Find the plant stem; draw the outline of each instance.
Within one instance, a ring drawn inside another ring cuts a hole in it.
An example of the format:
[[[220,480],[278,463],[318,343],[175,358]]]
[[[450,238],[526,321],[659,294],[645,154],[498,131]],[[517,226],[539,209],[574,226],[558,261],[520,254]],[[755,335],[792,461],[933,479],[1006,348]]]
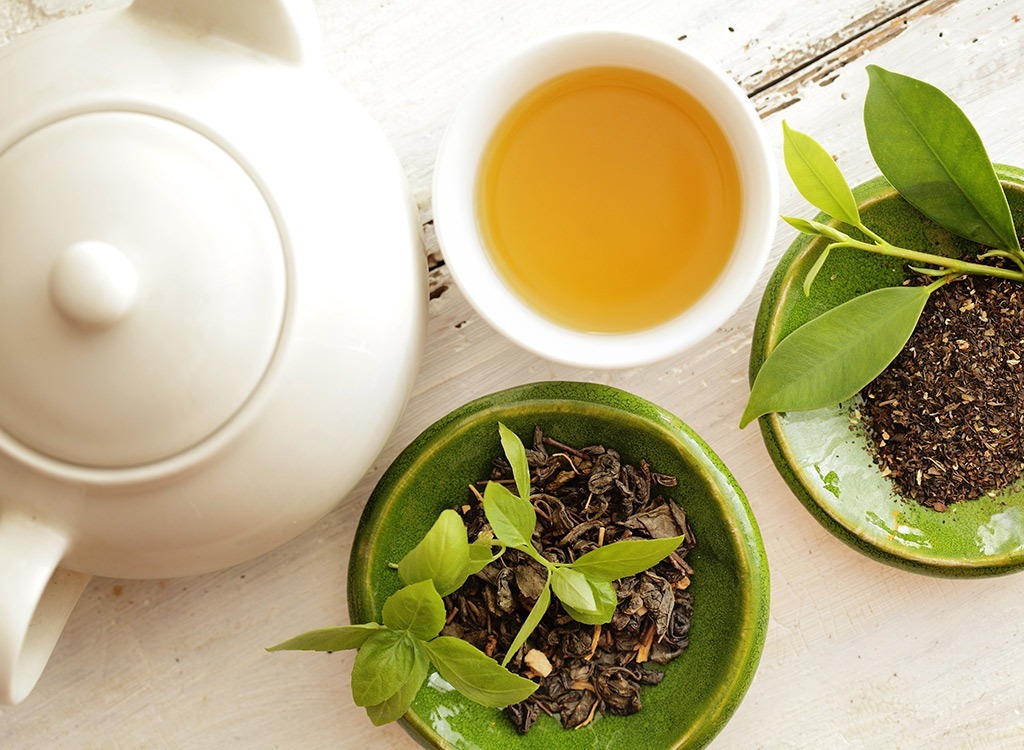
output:
[[[538,562],[548,570],[553,570],[556,564],[549,561],[540,554],[530,542],[525,547],[513,547],[516,549],[526,554],[533,559]]]
[[[883,240],[878,244],[873,244],[856,240],[847,236],[843,241],[847,246],[886,256],[900,258],[904,260],[935,265],[955,271],[962,274],[977,275],[984,275],[1024,282],[1024,271],[995,267],[932,254],[915,251],[891,245]]]
[[[867,235],[877,243],[882,245],[889,244],[877,234],[863,224],[858,224],[857,228]]]
[[[1024,261],[1018,254],[1007,251],[997,250],[991,250],[982,255],[978,258],[997,257],[1003,257],[1012,260],[1024,273]]]

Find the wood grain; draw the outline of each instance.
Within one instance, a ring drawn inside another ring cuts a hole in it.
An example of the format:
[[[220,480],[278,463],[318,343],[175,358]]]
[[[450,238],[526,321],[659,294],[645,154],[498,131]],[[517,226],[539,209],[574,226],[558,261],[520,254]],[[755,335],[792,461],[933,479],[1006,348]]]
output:
[[[94,581],[84,595],[36,692],[22,706],[0,709],[0,747],[17,749],[84,748],[411,748],[416,745],[396,726],[375,730],[347,694],[351,655],[265,654],[261,648],[302,630],[346,620],[345,568],[359,513],[383,468],[427,425],[461,403],[497,389],[543,379],[592,380],[628,389],[681,415],[718,451],[745,487],[764,536],[772,571],[772,617],[761,667],[743,704],[713,746],[724,748],[1013,748],[1024,742],[1022,626],[1024,607],[1019,578],[947,582],[892,570],[863,557],[832,538],[804,511],[774,470],[755,429],[736,429],[747,391],[746,367],[760,287],[708,343],[655,366],[617,372],[584,371],[549,363],[520,350],[489,329],[450,280],[432,239],[429,186],[434,154],[444,126],[463,93],[485,68],[536,37],[583,23],[625,24],[655,30],[718,59],[754,97],[780,162],[781,117],[825,143],[853,184],[874,175],[860,120],[868,62],[927,79],[949,92],[973,118],[994,159],[1024,165],[1017,104],[1024,96],[1024,9],[1019,0],[931,0],[922,3],[821,0],[768,2],[642,0],[620,3],[581,0],[468,3],[452,0],[321,0],[318,4],[330,72],[380,121],[405,166],[423,217],[432,264],[429,334],[421,371],[400,426],[364,480],[315,529],[258,560],[207,576],[171,581]],[[28,0],[0,0],[0,34],[13,35],[49,18]],[[806,217],[812,213],[786,180],[781,181],[782,212]],[[777,259],[794,236],[780,221],[772,256]]]

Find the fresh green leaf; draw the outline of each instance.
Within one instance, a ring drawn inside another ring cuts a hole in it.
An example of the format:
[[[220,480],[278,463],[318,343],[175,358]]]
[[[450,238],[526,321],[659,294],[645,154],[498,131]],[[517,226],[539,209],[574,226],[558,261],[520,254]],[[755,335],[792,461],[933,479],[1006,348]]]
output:
[[[382,612],[382,618],[385,626],[397,631],[408,631],[417,638],[424,640],[432,638],[438,634],[444,625],[446,617],[444,604],[432,581],[426,580],[405,587],[392,595],[385,601]]]
[[[460,588],[468,576],[467,569],[470,553],[466,527],[458,513],[450,509],[443,511],[426,535],[398,564],[398,573],[403,583],[410,584],[431,579],[440,596],[446,596]]]
[[[498,552],[493,552],[490,539],[479,539],[469,546],[469,559],[466,567],[464,571],[467,578],[479,572],[492,562],[501,557],[504,552],[504,548],[499,547]]]
[[[403,685],[416,662],[416,652],[418,641],[407,632],[382,629],[369,637],[358,651],[352,668],[351,686],[354,703],[364,707],[380,704],[396,693]]]
[[[829,244],[822,251],[806,275],[803,285],[803,289],[805,296],[809,296],[811,288],[813,283],[827,259],[833,244]]]
[[[865,127],[869,146],[876,163],[886,178],[905,199],[934,221],[968,239],[997,248],[1019,251],[1020,245],[1006,198],[980,137],[968,118],[948,96],[930,84],[869,64],[869,86],[864,109]]]
[[[557,598],[565,604],[583,613],[593,614],[597,612],[597,605],[593,591],[585,575],[577,570],[566,567],[558,567],[551,571],[551,584],[553,592]]]
[[[782,340],[763,363],[756,377],[748,403],[741,419],[741,428],[757,417],[772,412],[812,410],[835,404],[851,397],[880,374],[899,353],[912,333],[931,291],[931,287],[901,287],[878,289],[850,300],[809,321]]]
[[[467,698],[488,707],[502,707],[520,702],[530,696],[538,688],[536,683],[514,674],[468,643],[458,638],[442,636],[424,644],[432,662],[442,677]]]
[[[824,236],[837,241],[846,241],[851,238],[831,226],[816,221],[793,217],[782,216],[781,218],[799,231],[806,234]]]
[[[416,643],[414,650],[414,659],[412,667],[402,686],[389,698],[378,704],[366,707],[366,712],[374,725],[378,727],[398,719],[406,713],[428,674],[430,662],[425,649],[421,643]]]
[[[684,540],[684,536],[667,538],[653,539],[635,539],[617,542],[597,548],[581,556],[571,566],[572,570],[582,573],[592,582],[607,582],[634,575],[649,569],[660,562],[679,547]]]
[[[850,225],[858,226],[860,222],[859,212],[851,190],[834,160],[822,146],[809,136],[793,129],[784,120],[784,159],[787,170],[794,184],[806,200],[823,212]]]
[[[507,459],[511,467],[519,495],[524,501],[529,502],[530,498],[530,472],[524,446],[518,437],[506,427],[499,422],[499,433],[502,446]]]
[[[307,632],[266,649],[267,651],[296,650],[323,651],[338,651],[359,648],[369,636],[383,627],[377,623],[368,623],[355,625],[328,627]]]
[[[584,624],[596,625],[610,622],[614,614],[617,603],[617,596],[615,588],[611,582],[588,580],[596,602],[596,607],[593,613],[579,611],[562,602],[563,609],[575,620]]]
[[[524,644],[530,635],[534,631],[549,607],[551,602],[551,585],[550,574],[537,600],[510,646],[501,665],[506,666]]]
[[[502,485],[495,482],[489,482],[485,489],[483,505],[486,517],[497,539],[509,547],[528,547],[536,525],[536,511],[530,502],[515,495]]]

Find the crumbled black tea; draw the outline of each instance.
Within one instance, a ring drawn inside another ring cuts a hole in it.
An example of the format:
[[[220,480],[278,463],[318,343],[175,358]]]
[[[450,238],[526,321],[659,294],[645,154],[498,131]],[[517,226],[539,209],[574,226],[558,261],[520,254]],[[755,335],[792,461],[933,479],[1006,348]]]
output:
[[[908,344],[887,370],[864,390],[863,418],[884,474],[890,477],[902,495],[942,512],[952,503],[996,493],[1019,479],[1024,469],[1024,415],[1021,402],[1024,347],[1024,288],[1017,282],[985,277],[964,277],[934,292]]]
[[[532,500],[539,519],[532,543],[551,562],[569,562],[602,545],[631,538],[664,538],[686,534],[679,548],[651,570],[615,582],[618,604],[610,624],[585,626],[569,617],[556,600],[508,666],[513,672],[540,680],[540,687],[528,700],[505,709],[519,733],[526,733],[542,712],[559,717],[564,728],[583,727],[601,713],[628,715],[641,711],[641,686],[659,684],[664,673],[646,666],[651,662],[664,665],[687,647],[694,599],[689,587],[694,572],[684,559],[695,543],[682,507],[659,494],[659,488],[676,487],[677,479],[653,472],[644,460],[638,466],[624,465],[617,451],[600,445],[574,449],[535,430],[532,450],[526,449],[531,472]],[[472,578],[459,590],[445,599],[450,616],[443,634],[462,638],[500,661],[505,654],[541,592],[545,581],[544,567],[518,551],[511,550]],[[476,491],[460,509],[472,542],[489,526]],[[491,479],[513,487],[512,471],[503,457],[495,460]]]

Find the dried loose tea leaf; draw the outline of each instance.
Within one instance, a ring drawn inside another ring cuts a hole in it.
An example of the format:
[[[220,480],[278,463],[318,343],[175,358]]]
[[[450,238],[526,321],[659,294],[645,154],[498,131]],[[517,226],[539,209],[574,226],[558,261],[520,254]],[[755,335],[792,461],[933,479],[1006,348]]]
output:
[[[450,616],[442,634],[464,639],[521,675],[540,676],[540,687],[526,701],[506,708],[506,714],[519,733],[526,733],[542,712],[558,716],[564,728],[585,726],[603,713],[629,714],[641,709],[641,685],[657,685],[664,673],[644,666],[646,661],[664,664],[687,647],[694,600],[689,585],[693,572],[685,557],[696,544],[682,507],[660,493],[679,484],[675,477],[654,472],[646,462],[626,463],[615,449],[597,445],[578,449],[546,436],[535,429],[532,448],[525,451],[530,470],[531,498],[537,521],[531,542],[547,561],[573,563],[589,553],[621,541],[654,540],[663,548],[667,539],[680,538],[674,551],[651,569],[610,582],[590,582],[600,613],[589,616],[551,599],[547,570],[521,550],[512,549],[480,571],[445,600]],[[475,493],[458,510],[467,527],[470,541],[491,531]],[[490,479],[514,491],[516,486],[509,463],[500,457]],[[639,552],[641,548],[626,546],[622,552]],[[524,641],[516,636],[522,631],[531,633]]]
[[[1020,360],[1024,349],[1024,291],[1017,282],[981,277],[965,277],[935,291],[903,353],[861,393],[864,401],[860,410],[880,466],[903,496],[940,511],[955,503],[1004,489],[1024,474],[1024,411],[1021,400],[1024,371]]]

